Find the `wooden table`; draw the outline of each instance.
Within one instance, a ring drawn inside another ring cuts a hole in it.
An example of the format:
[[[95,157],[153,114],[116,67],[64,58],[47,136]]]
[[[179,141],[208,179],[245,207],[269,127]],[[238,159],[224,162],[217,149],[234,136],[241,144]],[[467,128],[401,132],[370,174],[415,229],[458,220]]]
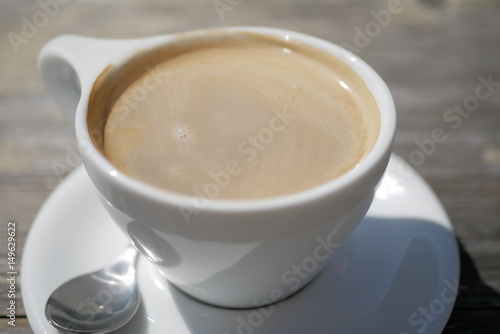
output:
[[[9,300],[7,245],[9,220],[17,222],[15,258],[16,268],[20,267],[25,237],[35,216],[45,199],[61,180],[53,168],[54,161],[63,163],[69,151],[76,148],[73,129],[44,87],[36,69],[37,54],[43,45],[59,34],[72,33],[98,37],[139,37],[205,27],[216,27],[228,25],[262,25],[297,30],[341,44],[358,54],[376,69],[387,82],[394,96],[399,116],[395,152],[411,163],[428,182],[443,202],[453,223],[461,250],[461,266],[460,294],[444,333],[500,333],[500,86],[500,2],[493,0],[323,0],[309,1],[245,0],[135,1],[131,0],[109,1],[58,0],[24,1],[0,0],[0,221],[2,227],[0,231],[0,332],[17,333],[31,333],[22,305],[21,271],[16,278],[16,327],[11,327],[5,315]],[[444,129],[446,140],[429,144],[436,128]]]

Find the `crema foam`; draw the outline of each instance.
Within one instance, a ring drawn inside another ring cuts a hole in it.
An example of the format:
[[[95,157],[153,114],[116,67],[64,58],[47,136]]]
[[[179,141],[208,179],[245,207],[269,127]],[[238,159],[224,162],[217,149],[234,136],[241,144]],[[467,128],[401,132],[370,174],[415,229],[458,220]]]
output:
[[[243,41],[233,42],[230,38],[187,48],[165,58],[151,66],[145,66],[139,76],[122,91],[108,112],[105,128],[103,150],[107,159],[121,171],[136,179],[171,192],[187,195],[221,199],[258,199],[290,194],[311,188],[336,178],[355,167],[374,145],[379,131],[379,113],[373,97],[361,78],[344,61],[308,46],[289,44],[247,36]]]

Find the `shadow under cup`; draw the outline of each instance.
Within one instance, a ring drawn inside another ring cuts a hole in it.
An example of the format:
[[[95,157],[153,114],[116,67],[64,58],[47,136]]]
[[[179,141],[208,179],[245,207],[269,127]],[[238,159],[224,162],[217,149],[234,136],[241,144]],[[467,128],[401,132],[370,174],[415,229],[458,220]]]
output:
[[[121,65],[109,65],[95,81],[89,94],[86,112],[87,134],[80,134],[79,142],[91,139],[96,154],[85,154],[84,162],[88,172],[108,213],[144,256],[156,266],[162,276],[186,293],[201,301],[218,306],[233,308],[257,307],[284,299],[301,289],[326,265],[331,255],[355,228],[367,212],[390,157],[395,130],[395,113],[393,100],[386,85],[376,73],[361,60],[338,46],[306,35],[267,28],[237,28],[231,29],[179,34],[160,45],[146,47]],[[126,88],[148,71],[165,60],[193,49],[227,42],[229,36],[233,44],[245,44],[250,39],[258,38],[265,42],[292,49],[297,48],[313,57],[335,56],[351,66],[363,80],[372,93],[380,113],[379,135],[372,148],[354,168],[335,180],[301,192],[278,197],[253,200],[224,200],[182,195],[157,188],[130,177],[121,172],[106,159],[103,145],[107,117],[114,104]]]

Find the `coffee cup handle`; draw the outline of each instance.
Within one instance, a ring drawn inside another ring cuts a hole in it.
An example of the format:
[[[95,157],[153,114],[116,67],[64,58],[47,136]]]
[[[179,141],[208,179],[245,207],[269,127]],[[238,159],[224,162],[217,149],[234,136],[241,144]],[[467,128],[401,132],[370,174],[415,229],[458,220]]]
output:
[[[63,35],[50,41],[41,51],[38,60],[38,68],[48,90],[52,94],[56,101],[69,118],[74,121],[77,107],[83,92],[87,90],[90,91],[94,82],[99,75],[107,66],[136,52],[141,40],[135,39],[101,39],[72,35]]]

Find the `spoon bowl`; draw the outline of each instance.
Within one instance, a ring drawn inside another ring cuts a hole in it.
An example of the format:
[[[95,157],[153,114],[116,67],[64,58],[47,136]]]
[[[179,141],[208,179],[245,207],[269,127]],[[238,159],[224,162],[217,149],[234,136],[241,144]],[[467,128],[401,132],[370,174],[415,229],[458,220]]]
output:
[[[111,265],[101,270],[79,276],[68,281],[55,290],[48,299],[45,308],[45,315],[50,324],[59,330],[71,333],[107,333],[115,330],[126,324],[136,312],[140,303],[140,297],[137,289],[135,264],[137,256],[136,250],[131,244]]]

